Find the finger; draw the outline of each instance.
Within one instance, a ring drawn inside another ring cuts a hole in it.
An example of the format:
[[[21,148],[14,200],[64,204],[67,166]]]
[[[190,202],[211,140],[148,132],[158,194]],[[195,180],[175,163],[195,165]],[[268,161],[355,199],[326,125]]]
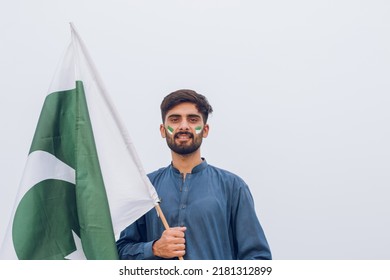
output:
[[[188,228],[185,227],[177,227],[179,228],[175,228],[175,232],[179,235],[177,236],[184,237],[186,229]]]
[[[185,238],[175,238],[174,241],[175,244],[185,244]]]
[[[176,253],[176,257],[183,257],[185,254],[186,253],[184,249],[183,251],[177,251]]]
[[[173,253],[176,257],[183,256],[184,256],[186,252],[185,247],[183,248],[178,248],[172,251],[172,255]]]
[[[169,236],[175,237],[184,238],[185,235],[183,231],[179,230],[175,229],[177,228],[172,228],[168,230],[167,229],[166,234]]]
[[[187,230],[187,228],[185,227],[172,227],[171,229],[183,232]]]
[[[174,246],[174,250],[177,251],[184,251],[186,247],[185,246],[184,244],[177,244]]]
[[[185,236],[184,232],[178,231],[177,231],[173,233],[173,236],[176,238],[184,238]]]

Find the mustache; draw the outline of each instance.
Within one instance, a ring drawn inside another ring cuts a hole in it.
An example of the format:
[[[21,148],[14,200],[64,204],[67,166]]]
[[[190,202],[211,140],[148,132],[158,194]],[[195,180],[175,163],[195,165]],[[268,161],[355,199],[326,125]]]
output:
[[[177,138],[181,135],[186,135],[190,137],[191,138],[195,137],[194,136],[193,133],[189,132],[178,132],[174,134],[174,138]]]

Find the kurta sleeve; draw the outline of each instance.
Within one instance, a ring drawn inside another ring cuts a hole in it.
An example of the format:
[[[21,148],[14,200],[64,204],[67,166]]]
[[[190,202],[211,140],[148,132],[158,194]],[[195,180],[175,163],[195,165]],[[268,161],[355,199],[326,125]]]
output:
[[[237,253],[237,258],[243,260],[252,259],[257,260],[272,259],[272,257],[270,249],[263,230],[255,211],[253,198],[247,185],[243,181],[238,179],[235,183],[239,186],[235,189],[237,193],[233,195],[234,199],[232,210],[233,227],[235,248]]]
[[[154,241],[147,242],[143,240],[146,235],[146,230],[145,221],[144,217],[142,217],[122,231],[119,238],[116,243],[118,251],[119,257],[121,259],[138,260],[157,259],[153,254],[152,248]]]

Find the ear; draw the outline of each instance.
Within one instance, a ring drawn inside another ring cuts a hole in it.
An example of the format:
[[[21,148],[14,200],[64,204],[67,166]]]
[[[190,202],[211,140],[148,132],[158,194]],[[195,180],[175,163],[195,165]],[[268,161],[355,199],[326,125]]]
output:
[[[160,126],[160,133],[162,137],[162,138],[166,138],[166,130],[164,125],[162,123]]]
[[[205,124],[203,128],[203,138],[207,138],[209,131],[209,125],[207,124]]]

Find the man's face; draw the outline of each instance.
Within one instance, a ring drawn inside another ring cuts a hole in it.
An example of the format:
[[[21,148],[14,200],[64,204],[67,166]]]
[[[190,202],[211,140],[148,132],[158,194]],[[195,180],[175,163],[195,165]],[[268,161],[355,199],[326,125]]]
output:
[[[185,155],[193,153],[198,150],[202,143],[202,139],[208,136],[208,125],[203,123],[203,117],[197,109],[194,103],[183,103],[174,107],[167,112],[164,124],[160,128],[161,135],[165,138],[170,149],[174,152],[181,155]]]

